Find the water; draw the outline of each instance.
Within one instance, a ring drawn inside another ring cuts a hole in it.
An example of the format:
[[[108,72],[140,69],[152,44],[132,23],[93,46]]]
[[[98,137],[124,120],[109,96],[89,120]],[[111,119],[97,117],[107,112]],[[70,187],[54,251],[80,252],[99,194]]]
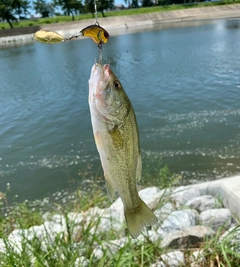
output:
[[[121,81],[132,102],[138,120],[144,166],[160,159],[169,166],[171,171],[183,175],[183,183],[217,179],[222,177],[239,173],[240,169],[240,74],[240,20],[224,20],[201,26],[148,31],[111,37],[109,43],[104,46],[103,57],[104,62],[110,62],[113,69]],[[0,191],[5,191],[7,182],[11,184],[12,195],[19,195],[20,199],[28,199],[43,198],[54,192],[81,184],[86,187],[86,181],[91,181],[101,173],[101,167],[93,138],[88,105],[88,81],[92,65],[98,57],[98,51],[92,41],[87,39],[58,45],[45,45],[37,43],[7,48],[0,50],[0,175]]]

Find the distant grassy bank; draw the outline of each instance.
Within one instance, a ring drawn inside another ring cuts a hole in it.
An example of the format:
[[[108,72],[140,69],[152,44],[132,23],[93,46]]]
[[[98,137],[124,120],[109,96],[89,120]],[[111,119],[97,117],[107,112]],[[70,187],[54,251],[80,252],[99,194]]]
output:
[[[135,15],[148,13],[155,12],[163,12],[177,10],[193,8],[198,7],[207,7],[212,6],[227,5],[240,3],[240,0],[223,0],[216,2],[210,2],[194,3],[178,5],[173,5],[157,6],[141,8],[129,9],[114,11],[105,12],[105,17],[113,17],[120,16]],[[14,28],[23,27],[35,26],[39,26],[49,24],[59,23],[70,22],[72,21],[71,16],[56,16],[51,18],[31,19],[17,22],[13,22]],[[75,16],[75,21],[86,19],[93,19],[92,14],[82,14]],[[10,29],[9,24],[3,21],[0,25],[0,29]],[[99,12],[98,17],[103,16]]]

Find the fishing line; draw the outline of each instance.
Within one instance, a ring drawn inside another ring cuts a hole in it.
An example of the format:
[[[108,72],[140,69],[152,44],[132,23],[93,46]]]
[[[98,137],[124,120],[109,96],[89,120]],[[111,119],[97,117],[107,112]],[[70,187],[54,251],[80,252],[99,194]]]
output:
[[[98,18],[97,13],[98,15],[97,8],[97,0],[94,0],[94,9],[95,21],[95,25],[100,26],[98,20]],[[102,43],[100,43],[98,44],[99,58],[99,63],[102,64]]]
[[[99,57],[99,63],[102,64],[102,56],[103,44],[107,43],[109,38],[109,34],[105,29],[101,27],[98,21],[97,0],[94,0],[94,6],[95,24],[91,25],[88,26],[81,30],[78,34],[71,36],[67,38],[64,37],[60,34],[56,32],[45,30],[41,30],[37,31],[34,35],[35,40],[42,43],[49,44],[55,44],[63,42],[67,42],[75,40],[82,36],[89,37],[96,43],[98,47]]]
[[[99,25],[97,14],[97,4],[96,0],[94,0],[94,8],[95,14],[94,12],[95,17],[95,21],[96,19],[95,23],[98,27]]]
[[[95,25],[99,26],[99,24],[97,14],[98,13],[97,10],[97,4],[96,0],[94,0],[94,9],[95,21]],[[80,37],[81,35],[82,37],[82,33],[81,32],[77,35],[71,36],[68,38],[64,38],[63,42],[66,42],[74,40]],[[100,44],[98,45],[99,51],[100,54],[101,54],[100,52],[102,48],[102,45]],[[102,55],[100,55],[100,58],[101,59],[102,59]]]

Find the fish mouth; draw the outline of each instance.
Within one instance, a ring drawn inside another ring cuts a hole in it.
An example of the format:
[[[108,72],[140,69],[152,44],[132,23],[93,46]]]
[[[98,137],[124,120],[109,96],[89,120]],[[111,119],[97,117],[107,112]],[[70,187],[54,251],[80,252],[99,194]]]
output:
[[[101,79],[103,75],[103,66],[100,64],[99,63],[95,63],[92,68],[91,75],[90,79],[93,79],[95,77],[99,77],[99,79]]]
[[[101,65],[100,63],[95,63],[92,70],[92,76],[95,76],[96,74],[102,78],[104,79],[104,81],[108,80],[111,74],[110,64]]]
[[[109,64],[102,65],[99,63],[95,63],[92,69],[91,78],[96,79],[97,76],[98,83],[102,85],[102,89],[107,89],[110,81],[110,77],[112,72]]]
[[[103,67],[103,71],[106,78],[109,78],[111,74],[110,64],[105,64]]]
[[[90,99],[100,100],[102,99],[103,93],[104,91],[108,89],[110,81],[111,75],[110,65],[108,64],[103,65],[99,63],[95,63],[92,68],[90,79],[89,78],[89,83],[92,89],[91,88],[90,95],[91,95]]]

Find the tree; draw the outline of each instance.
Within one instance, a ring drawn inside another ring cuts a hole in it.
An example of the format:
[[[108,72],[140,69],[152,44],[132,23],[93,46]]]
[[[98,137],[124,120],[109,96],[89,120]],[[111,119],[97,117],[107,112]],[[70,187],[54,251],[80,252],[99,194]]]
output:
[[[97,2],[97,7],[98,11],[100,11],[101,12],[103,17],[105,16],[104,14],[104,10],[111,9],[114,7],[114,0],[100,0],[98,1]]]
[[[0,17],[4,20],[6,20],[9,24],[12,29],[13,27],[13,26],[11,22],[11,21],[16,20],[18,20],[14,17],[13,12],[13,11],[10,5],[7,5],[1,1],[0,4]]]
[[[28,13],[28,9],[30,6],[29,1],[27,0],[0,0],[0,17],[8,22],[11,28],[13,28],[12,21],[17,19],[15,15],[19,15],[19,19],[21,19],[21,15],[26,16],[29,12]]]
[[[124,0],[124,1],[128,6],[129,7],[135,8],[139,7],[139,5],[138,0],[131,0],[131,3],[130,0]]]
[[[36,0],[36,2],[33,2],[33,6],[36,12],[37,13],[41,14],[42,17],[49,17],[53,15],[54,13],[54,7],[52,3],[48,3],[44,0]]]
[[[142,7],[148,7],[153,5],[153,4],[152,0],[142,0],[141,3],[142,3]]]
[[[12,1],[16,3],[14,3],[15,9],[15,14],[18,15],[18,16],[20,20],[23,16],[25,18],[26,15],[29,14],[28,8],[29,10],[30,6],[29,0],[14,0],[16,1]]]
[[[84,4],[84,8],[86,12],[88,12],[92,13],[92,17],[94,18],[94,12],[95,14],[94,5],[94,0],[85,0]]]
[[[114,6],[114,0],[96,0],[97,7],[97,11],[101,12],[103,17],[105,16],[104,13],[104,11],[108,9],[112,9]],[[85,0],[85,8],[86,12],[91,12],[93,17],[95,12],[94,0]]]
[[[75,19],[74,15],[77,13],[79,13],[83,8],[83,7],[82,3],[78,0],[54,0],[54,5],[56,6],[60,6],[65,13],[69,16],[71,15],[72,17],[73,22]]]

